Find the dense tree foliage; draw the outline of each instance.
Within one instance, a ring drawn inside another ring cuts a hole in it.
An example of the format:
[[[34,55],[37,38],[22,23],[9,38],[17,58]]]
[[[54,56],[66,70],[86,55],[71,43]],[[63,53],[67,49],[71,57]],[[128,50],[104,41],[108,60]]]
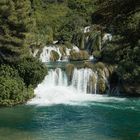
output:
[[[98,9],[92,16],[94,22],[99,23],[107,28],[105,29],[113,33],[113,40],[106,47],[103,51],[102,54],[102,60],[107,62],[110,63],[117,64],[118,66],[117,72],[119,76],[119,77],[123,83],[130,83],[130,85],[132,85],[140,83],[140,78],[139,80],[140,74],[140,60],[139,56],[140,52],[140,33],[139,35],[140,27],[140,5],[139,0],[114,0],[110,1],[106,0],[97,0],[96,3],[98,5]]]
[[[91,16],[93,12],[95,9],[93,0],[32,0],[32,6],[34,13],[33,17],[36,19],[37,27],[37,31],[36,29],[37,34],[36,36],[38,45],[39,44],[42,43],[50,43],[54,40],[65,41],[72,41],[74,35],[82,31],[80,29],[87,25],[90,25],[91,23]]]
[[[34,96],[33,88],[36,87],[38,83],[42,81],[44,77],[47,73],[47,70],[45,66],[39,61],[35,59],[31,58],[29,58],[30,53],[29,48],[31,41],[31,37],[34,38],[35,31],[33,30],[34,24],[34,20],[31,15],[32,15],[31,4],[30,0],[1,0],[0,3],[0,106],[7,106],[14,105],[25,102]]]
[[[23,103],[30,99],[34,96],[33,91],[33,90],[32,86],[26,86],[22,79],[19,75],[17,70],[15,68],[5,65],[1,65],[0,68],[0,106],[8,106],[15,105],[21,103]]]
[[[15,61],[28,55],[28,46],[26,38],[29,31],[31,20],[30,16],[31,12],[30,1],[28,0],[20,0],[22,1],[16,0],[1,0],[0,3],[0,60],[3,61]]]

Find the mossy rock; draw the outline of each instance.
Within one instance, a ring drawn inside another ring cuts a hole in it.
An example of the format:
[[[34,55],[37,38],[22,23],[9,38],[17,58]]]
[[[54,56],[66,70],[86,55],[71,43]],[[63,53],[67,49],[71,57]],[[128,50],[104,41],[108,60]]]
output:
[[[96,69],[99,70],[97,69],[102,69],[102,70],[106,67],[104,63],[100,62],[99,62],[95,64]]]
[[[56,51],[52,50],[50,54],[51,56],[50,55],[50,60],[54,62],[55,61],[59,60],[59,55]]]
[[[73,49],[70,53],[70,60],[73,61],[77,61],[88,60],[89,59],[89,55],[87,51],[81,50],[78,52],[77,52],[74,50]]]
[[[73,74],[73,73],[75,66],[72,64],[67,64],[65,70],[66,68],[66,73],[68,77],[69,81],[71,81]]]
[[[102,78],[101,77],[98,81],[98,88],[99,94],[104,94],[106,90],[107,87],[106,84],[105,80]]]
[[[59,46],[60,54],[61,52],[62,56],[65,56],[66,54],[66,47],[64,45],[60,45],[62,46]]]
[[[93,63],[89,62],[84,62],[84,63],[83,67],[86,68],[88,68],[93,69],[94,67]]]
[[[108,67],[105,67],[104,70],[105,76],[108,80],[110,78],[110,74],[111,75],[109,70]]]

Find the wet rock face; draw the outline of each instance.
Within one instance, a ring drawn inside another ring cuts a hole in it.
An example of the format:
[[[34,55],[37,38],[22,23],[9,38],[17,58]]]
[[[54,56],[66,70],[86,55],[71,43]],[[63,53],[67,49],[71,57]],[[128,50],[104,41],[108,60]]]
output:
[[[87,51],[81,50],[78,52],[77,52],[73,50],[70,52],[70,60],[73,61],[87,60],[89,59],[89,55]]]

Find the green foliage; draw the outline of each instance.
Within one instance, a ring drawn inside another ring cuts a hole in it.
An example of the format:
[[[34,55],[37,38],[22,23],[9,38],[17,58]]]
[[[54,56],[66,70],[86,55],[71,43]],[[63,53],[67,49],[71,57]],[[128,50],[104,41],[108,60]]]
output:
[[[31,8],[30,5],[30,1],[28,0],[23,0],[19,1],[15,0],[1,0],[0,3],[0,44],[0,61],[6,62],[5,61],[11,62],[16,61],[25,56],[27,56],[29,51],[27,47],[28,44],[26,39],[26,35],[29,33],[31,20],[30,17]]]
[[[35,87],[41,82],[42,82],[47,73],[47,69],[45,65],[43,64],[38,60],[34,58],[26,58],[22,60],[18,62],[19,63],[15,65],[15,67],[18,71],[20,76],[24,81],[26,85],[26,86],[33,85],[33,87]]]
[[[32,86],[29,86],[27,87],[20,76],[19,76],[18,72],[15,68],[8,65],[1,65],[0,68],[0,106],[10,106],[18,104],[23,103],[30,99],[34,96],[34,94]]]
[[[101,54],[102,56],[103,61],[107,62],[108,63],[117,64],[118,66],[117,71],[116,71],[120,79],[124,82],[130,83],[132,84],[139,83],[140,71],[140,65],[139,67],[140,61],[139,55],[140,53],[140,46],[139,41],[140,35],[139,37],[140,25],[140,19],[139,4],[139,0],[116,0],[112,1],[104,0],[97,0],[98,10],[94,13],[93,14],[93,21],[95,17],[97,21],[97,15],[98,15],[100,23],[101,24],[108,27],[108,31],[109,29],[114,35],[112,42],[109,43],[104,49]]]
[[[82,27],[91,23],[91,15],[95,8],[93,0],[67,0],[55,0],[51,1],[47,0],[32,0],[32,6],[34,11],[33,18],[36,19],[36,24],[37,26],[36,31],[37,35],[36,39],[39,45],[41,42],[45,44],[47,43],[51,43],[53,40],[57,40],[65,42],[65,41],[74,42],[73,38],[76,34],[80,32]]]
[[[10,67],[10,65],[6,65],[4,64],[0,65],[0,106],[10,106],[18,104],[23,103],[35,96],[34,95],[33,87],[35,87],[43,80],[47,73],[47,68],[39,61],[33,58],[26,58],[24,59],[19,61],[18,63],[16,62],[14,66],[13,63]]]
[[[123,79],[123,81],[130,83],[139,83],[140,81],[139,77],[140,75],[140,66],[135,64],[135,63],[128,61],[123,61],[121,62],[120,63],[120,64],[117,70],[118,74],[121,79]]]
[[[0,76],[0,106],[8,106],[15,105],[17,104],[26,102],[27,100],[33,97],[33,92],[32,88],[26,88],[24,83],[21,79],[12,77],[6,77]]]
[[[3,65],[5,64],[1,65],[0,66],[0,76],[7,77],[14,77],[12,78],[16,77],[19,77],[18,71],[10,66],[8,65]]]

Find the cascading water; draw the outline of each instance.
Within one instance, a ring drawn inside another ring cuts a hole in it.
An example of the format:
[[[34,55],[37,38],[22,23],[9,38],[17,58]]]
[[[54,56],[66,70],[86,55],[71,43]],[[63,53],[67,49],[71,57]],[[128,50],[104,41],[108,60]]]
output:
[[[54,46],[47,46],[49,47],[44,47],[42,52],[40,56],[40,60],[43,62],[49,62],[51,57],[51,51],[53,51],[57,52],[59,56],[59,61],[61,58],[62,54],[60,52],[59,48]]]
[[[45,78],[43,82],[40,84],[38,86],[35,90],[36,97],[29,102],[29,104],[46,105],[69,103],[73,103],[92,100],[94,96],[92,94],[96,94],[97,84],[98,77],[96,72],[94,72],[90,69],[86,68],[80,69],[75,68],[73,72],[72,79],[70,83],[71,84],[67,84],[69,83],[67,75],[62,69],[58,68],[54,69],[50,69],[48,74]],[[87,94],[88,93],[89,93],[91,94]]]
[[[64,62],[66,60],[67,61],[70,54],[71,49],[72,50],[76,50],[74,51],[79,52],[79,48],[77,46],[73,45],[72,49],[66,48],[65,52],[65,56],[63,56],[62,52],[60,51],[61,47],[62,46],[52,45],[50,46],[45,46],[43,49],[41,54],[40,55],[40,60],[43,62],[50,62],[51,60],[51,52],[54,51],[59,55],[59,57],[58,61],[60,61],[62,59],[62,55],[64,59]]]
[[[96,94],[96,85],[98,84],[94,84],[94,86],[92,82],[91,84],[91,79],[94,75],[95,78],[95,81],[93,82],[97,83],[97,74],[95,73],[90,69],[83,69],[77,70],[79,69],[74,69],[74,71],[72,81],[72,87],[75,87],[77,91],[77,92],[86,94],[87,93],[91,93],[89,94],[94,93]]]

